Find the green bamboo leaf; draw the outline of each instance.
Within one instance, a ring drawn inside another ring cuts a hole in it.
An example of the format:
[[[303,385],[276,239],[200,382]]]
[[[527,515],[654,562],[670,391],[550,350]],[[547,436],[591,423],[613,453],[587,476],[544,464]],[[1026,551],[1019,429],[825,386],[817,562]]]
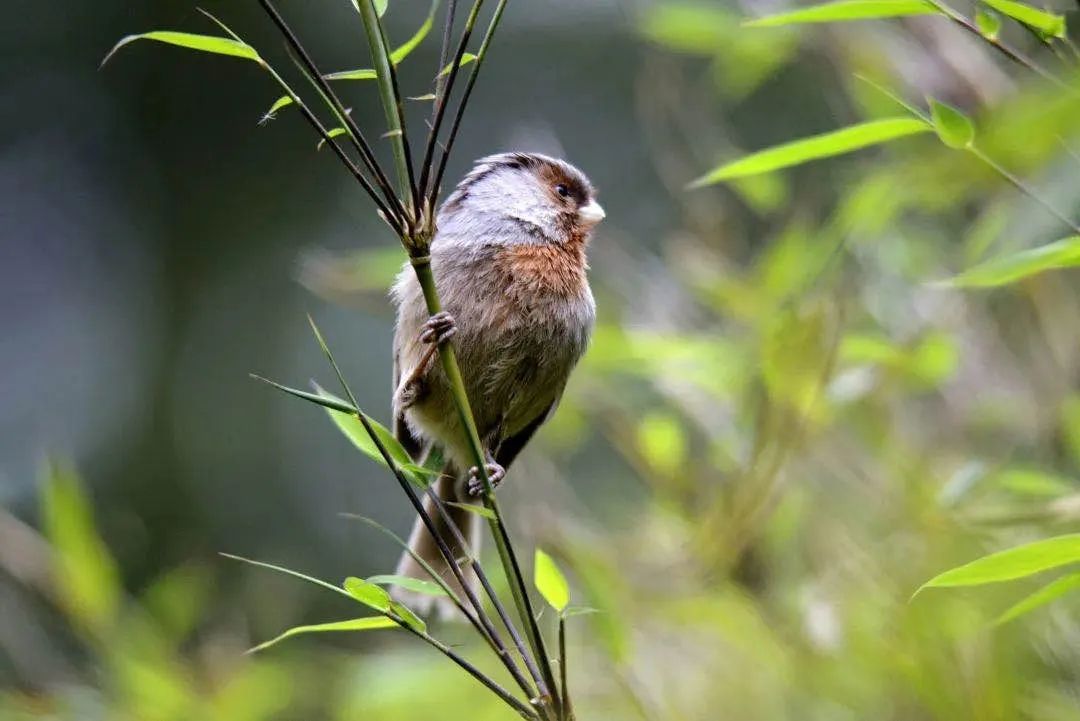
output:
[[[237,555],[226,553],[220,553],[221,556],[252,565],[274,571],[300,579],[342,595],[352,598],[350,594],[340,588],[320,579],[283,567],[242,557]]]
[[[940,574],[924,584],[916,592],[915,596],[926,588],[970,586],[1001,582],[1021,578],[1064,565],[1080,562],[1080,534],[1069,534],[1031,543],[989,555]]]
[[[283,108],[294,103],[293,99],[290,95],[285,95],[276,100],[273,104],[262,117],[259,122],[260,125],[265,124],[276,117],[276,113]]]
[[[379,18],[383,17],[388,8],[388,0],[373,0],[374,7]],[[358,0],[353,0],[351,1],[358,14],[360,11]],[[359,0],[360,1],[368,1],[366,0]]]
[[[102,61],[100,65],[104,66],[119,49],[137,40],[151,40],[199,51],[242,58],[263,64],[262,60],[254,48],[238,40],[220,37],[169,31],[153,31],[145,33],[130,35],[123,38],[112,48]]]
[[[311,393],[292,388],[275,382],[256,374],[250,374],[251,378],[267,384],[286,393],[332,410],[347,414],[357,414],[359,410],[347,403],[328,394],[324,396]]]
[[[888,18],[932,14],[939,14],[940,10],[927,0],[840,0],[763,17],[745,22],[745,27],[774,27],[795,24],[818,23]]]
[[[409,608],[398,602],[394,601],[391,605],[390,611],[404,622],[408,626],[421,634],[425,634],[427,630],[426,623]]]
[[[446,505],[470,512],[489,520],[497,520],[494,512],[484,506],[479,504],[465,503],[460,502],[446,501]]]
[[[347,403],[329,393],[314,383],[317,394],[315,397],[322,400],[329,416],[341,432],[363,453],[387,468],[386,461],[368,433],[358,416],[359,411],[344,410],[351,407]],[[367,420],[395,463],[407,478],[416,485],[425,489],[429,479],[437,473],[414,463],[406,450],[388,429],[365,414]]]
[[[975,134],[974,126],[969,118],[956,108],[931,98],[929,101],[930,109],[935,131],[943,143],[950,148],[959,149],[970,147],[974,140]]]
[[[871,121],[794,141],[753,153],[738,160],[723,165],[690,184],[689,188],[696,188],[732,179],[764,173],[804,163],[809,161],[843,154],[873,145],[932,130],[931,126],[918,119],[905,117]]]
[[[410,591],[425,595],[444,597],[448,595],[445,590],[438,585],[431,582],[409,576],[395,575],[379,575],[368,577],[367,582],[382,585],[394,585]]]
[[[95,634],[107,634],[116,622],[122,600],[123,591],[117,564],[98,532],[91,502],[79,477],[71,467],[64,464],[50,462],[44,473],[44,485],[41,497],[41,514],[45,535],[51,547],[52,572],[61,606],[76,626]]]
[[[975,18],[975,24],[981,35],[991,40],[995,40],[999,37],[1001,26],[1001,19],[999,15],[982,8],[977,8]]]
[[[568,605],[570,597],[568,584],[564,575],[550,556],[538,548],[535,553],[534,568],[534,585],[549,605],[558,612],[562,612]]]
[[[389,618],[382,616],[375,616],[311,625],[300,626],[289,629],[281,634],[250,649],[247,653],[252,654],[265,650],[288,638],[302,634],[332,632],[353,632],[397,627],[396,622]]]
[[[562,613],[563,618],[569,618],[577,616],[594,614],[603,612],[599,609],[586,606],[572,606],[566,608]]]
[[[1080,266],[1080,235],[1073,236],[1042,246],[986,261],[942,283],[954,287],[986,288],[1007,285],[1049,270]]]
[[[325,74],[322,76],[327,80],[371,80],[377,78],[374,69],[360,69],[341,71]]]
[[[330,138],[334,138],[347,133],[346,129],[342,127],[336,127],[327,131],[327,136]],[[317,150],[321,150],[326,143],[326,138],[319,140],[316,147]]]
[[[1080,573],[1063,576],[1057,579],[1023,599],[1002,613],[997,619],[995,624],[1000,625],[1008,622],[1037,608],[1047,604],[1059,598],[1069,592],[1080,587]]]
[[[477,60],[477,56],[475,54],[466,52],[462,56],[458,66],[459,68]],[[453,67],[453,63],[451,62],[446,65],[439,73],[439,78],[448,75]]]
[[[982,0],[985,4],[1003,14],[1035,30],[1044,38],[1055,38],[1064,39],[1066,35],[1066,22],[1064,16],[1043,11],[1022,3],[1011,0]]]
[[[434,0],[425,21],[409,39],[390,53],[390,60],[395,66],[403,61],[426,37],[433,26],[438,0]],[[322,77],[328,80],[372,80],[377,78],[375,69],[361,69],[341,71],[327,74]],[[354,5],[359,10],[356,0],[354,0]]]
[[[381,613],[386,613],[391,610],[392,602],[387,591],[378,585],[357,577],[347,577],[343,584],[343,588],[349,596],[367,606]]]

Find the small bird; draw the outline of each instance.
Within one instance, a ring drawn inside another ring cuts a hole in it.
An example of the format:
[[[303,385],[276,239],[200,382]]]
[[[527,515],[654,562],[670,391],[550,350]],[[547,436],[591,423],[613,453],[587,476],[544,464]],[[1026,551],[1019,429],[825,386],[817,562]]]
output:
[[[436,446],[441,447],[446,464],[433,489],[444,502],[477,503],[483,488],[444,373],[436,358],[438,344],[452,337],[463,381],[487,457],[486,471],[493,484],[498,484],[515,457],[556,408],[571,371],[586,349],[595,319],[595,303],[587,278],[586,247],[593,229],[605,216],[590,182],[582,172],[566,162],[539,154],[512,152],[479,159],[440,209],[430,252],[432,269],[444,311],[429,318],[420,286],[411,267],[405,265],[390,292],[398,310],[394,343],[394,433],[419,463]],[[479,553],[479,516],[459,506],[447,507],[470,548],[464,550],[446,528],[429,497],[424,506],[456,557]],[[417,517],[409,539],[409,548],[443,576],[452,589],[461,590],[422,521]],[[452,617],[456,609],[449,599],[415,594],[398,587],[393,594],[419,612]],[[429,580],[422,566],[406,552],[397,568],[397,574]],[[466,567],[466,579],[475,583],[475,575]]]

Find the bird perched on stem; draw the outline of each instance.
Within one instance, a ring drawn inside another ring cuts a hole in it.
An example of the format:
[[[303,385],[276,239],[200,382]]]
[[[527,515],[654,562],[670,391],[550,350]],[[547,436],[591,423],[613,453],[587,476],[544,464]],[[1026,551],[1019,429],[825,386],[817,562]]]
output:
[[[438,345],[451,338],[487,461],[486,471],[493,485],[501,481],[507,468],[538,428],[554,411],[571,371],[586,349],[595,318],[595,304],[587,279],[586,248],[593,228],[605,217],[590,181],[577,168],[563,161],[536,153],[506,153],[480,159],[442,206],[430,248],[431,266],[444,311],[429,318],[420,284],[407,264],[390,291],[398,310],[394,347],[394,433],[419,462],[436,446],[442,449],[446,464],[433,489],[443,501],[459,504],[476,503],[482,490],[478,469],[471,466],[471,452],[443,369],[436,359]],[[457,558],[478,553],[479,517],[458,504],[446,507],[470,548],[463,549],[435,509],[430,497],[423,501],[439,532]],[[443,576],[452,589],[458,585],[421,519],[417,518],[408,542],[411,550]],[[455,609],[449,599],[414,595],[398,587],[393,593],[422,611],[451,615]],[[406,552],[399,563],[397,574],[428,579],[424,568]],[[463,565],[467,579],[476,580],[473,572]]]

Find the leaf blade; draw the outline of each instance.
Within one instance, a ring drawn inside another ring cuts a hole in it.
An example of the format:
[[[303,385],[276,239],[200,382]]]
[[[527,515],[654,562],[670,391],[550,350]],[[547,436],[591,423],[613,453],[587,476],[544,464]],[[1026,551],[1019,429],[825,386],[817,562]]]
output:
[[[1080,587],[1080,573],[1075,573],[1058,578],[1040,589],[1029,595],[1006,610],[995,620],[995,625],[1002,625],[1059,598],[1069,592]]]
[[[764,28],[798,24],[804,24],[891,18],[917,15],[940,14],[940,10],[925,0],[840,0],[767,16],[744,22],[744,27]]]
[[[565,577],[552,558],[538,547],[535,552],[534,565],[534,585],[548,604],[556,611],[560,613],[568,606],[570,598],[569,587]]]
[[[937,588],[982,585],[1018,579],[1043,571],[1080,561],[1080,534],[1068,534],[1026,544],[988,555],[939,574],[925,583],[916,591],[915,595],[928,588]]]
[[[235,39],[172,31],[152,31],[144,33],[129,35],[119,40],[101,61],[102,67],[123,47],[138,40],[150,40],[198,51],[250,60],[263,65],[263,60],[252,46]]]
[[[973,123],[964,113],[950,105],[931,98],[929,102],[932,119],[935,131],[942,142],[947,146],[954,149],[963,149],[971,146],[975,137],[975,131]]]
[[[691,183],[689,188],[697,188],[737,178],[769,172],[815,160],[847,153],[870,146],[932,130],[931,126],[916,118],[898,117],[862,123],[837,130],[793,141],[759,151],[719,167]]]
[[[391,619],[383,616],[373,616],[326,623],[298,626],[289,629],[271,639],[261,643],[247,651],[248,654],[254,654],[265,650],[287,639],[298,635],[328,632],[348,632],[372,630],[397,627],[397,623]]]
[[[997,11],[1037,31],[1041,36],[1062,39],[1066,38],[1066,22],[1064,16],[1044,11],[1023,3],[1012,0],[982,0],[983,3]]]
[[[1063,269],[1080,266],[1080,235],[1075,235],[1035,248],[988,260],[942,282],[941,285],[964,288],[992,288],[1011,284],[1049,270]]]
[[[394,585],[419,594],[442,597],[449,596],[445,590],[435,583],[409,576],[395,575],[376,575],[368,578],[367,582],[382,585]]]

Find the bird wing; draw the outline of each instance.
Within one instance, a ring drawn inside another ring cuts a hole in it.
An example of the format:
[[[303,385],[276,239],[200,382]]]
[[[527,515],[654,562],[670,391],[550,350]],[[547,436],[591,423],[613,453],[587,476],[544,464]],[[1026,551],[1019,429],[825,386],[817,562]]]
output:
[[[544,411],[540,413],[520,431],[515,434],[504,439],[500,444],[495,454],[495,461],[505,469],[507,469],[531,438],[539,427],[553,415],[562,394],[559,394]]]

